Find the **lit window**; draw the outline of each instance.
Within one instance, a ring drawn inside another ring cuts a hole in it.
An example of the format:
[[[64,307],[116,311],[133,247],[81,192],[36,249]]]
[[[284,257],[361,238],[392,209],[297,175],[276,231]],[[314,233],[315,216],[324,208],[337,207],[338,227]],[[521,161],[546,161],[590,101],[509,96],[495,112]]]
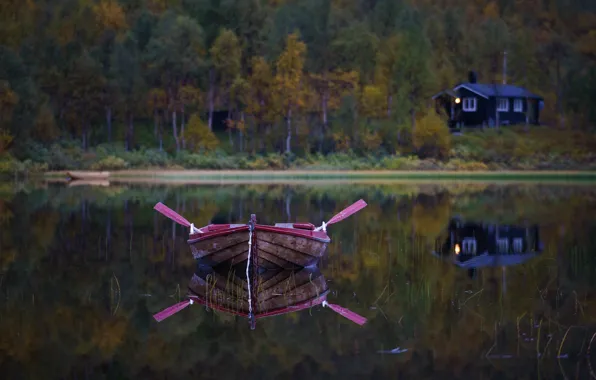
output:
[[[523,112],[523,103],[522,99],[515,99],[514,102],[514,112]]]
[[[474,96],[470,98],[463,98],[462,105],[462,107],[463,111],[468,112],[475,112],[477,108],[477,100]]]
[[[507,112],[509,109],[509,102],[507,98],[498,98],[497,101],[497,110],[503,112]]]

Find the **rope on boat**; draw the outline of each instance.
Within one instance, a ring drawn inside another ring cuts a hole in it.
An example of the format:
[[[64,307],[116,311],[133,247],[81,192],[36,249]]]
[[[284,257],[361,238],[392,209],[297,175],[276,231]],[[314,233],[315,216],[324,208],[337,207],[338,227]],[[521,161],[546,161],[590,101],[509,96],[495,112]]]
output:
[[[322,230],[322,231],[326,232],[326,228],[327,224],[325,221],[323,221],[321,226],[315,228],[314,231],[317,232]]]
[[[248,251],[248,256],[246,268],[247,287],[248,291],[248,299],[249,315],[252,315],[252,309],[251,288],[251,283],[249,274],[249,270],[251,262],[252,241],[253,227],[253,223],[249,224],[249,240],[248,242],[249,246]]]

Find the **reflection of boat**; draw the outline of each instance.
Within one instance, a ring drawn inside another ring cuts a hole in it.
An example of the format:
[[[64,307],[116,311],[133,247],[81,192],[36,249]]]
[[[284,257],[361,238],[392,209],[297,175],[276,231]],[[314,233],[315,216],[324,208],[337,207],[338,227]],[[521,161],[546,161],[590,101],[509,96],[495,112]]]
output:
[[[466,222],[454,217],[449,224],[447,239],[436,241],[435,255],[447,259],[456,265],[463,268],[472,268],[519,265],[537,256],[542,252],[543,246],[539,238],[538,226],[530,226],[526,227],[507,225]]]
[[[310,308],[317,305],[328,307],[345,317],[360,325],[365,323],[366,319],[340,306],[327,303],[326,299],[329,292],[326,280],[317,267],[303,268],[296,270],[288,270],[279,267],[260,271],[257,266],[250,266],[251,271],[245,271],[243,264],[230,267],[225,270],[217,270],[209,266],[199,265],[199,269],[193,276],[188,287],[188,299],[153,316],[157,321],[161,321],[189,305],[197,303],[207,306],[215,310],[249,318],[251,329],[255,329],[257,319],[295,312]]]
[[[73,180],[68,182],[68,187],[81,186],[92,186],[109,187],[111,183],[107,180],[100,180],[102,179],[97,180],[93,179],[94,180]]]
[[[67,174],[71,179],[76,180],[99,180],[106,179],[110,176],[110,172],[102,171],[103,172],[89,171],[68,171]]]
[[[266,264],[288,268],[309,266],[316,263],[323,255],[330,240],[326,230],[327,226],[341,221],[366,206],[364,200],[359,200],[336,215],[326,223],[317,228],[309,223],[279,223],[272,226],[257,224],[254,213],[248,224],[218,224],[205,226],[198,229],[184,218],[166,206],[160,203],[155,206],[156,210],[180,224],[190,228],[190,235],[188,241],[195,258],[208,262],[212,267],[227,261],[231,265],[247,261],[251,254],[257,256],[262,266]]]

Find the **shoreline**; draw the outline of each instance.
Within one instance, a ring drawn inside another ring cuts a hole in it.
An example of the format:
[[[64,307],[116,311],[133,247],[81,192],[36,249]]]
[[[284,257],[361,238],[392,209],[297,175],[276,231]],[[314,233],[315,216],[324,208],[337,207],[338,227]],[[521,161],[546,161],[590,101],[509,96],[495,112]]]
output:
[[[538,181],[542,180],[561,181],[596,181],[596,171],[545,170],[541,171],[532,170],[524,171],[428,171],[354,170],[195,170],[165,170],[127,170],[111,171],[109,177],[103,180],[118,182],[131,182],[196,183],[203,180],[210,182],[242,180],[253,182],[266,183],[270,181],[289,180],[329,181],[340,180],[365,180],[369,181],[380,180],[465,180],[526,181]],[[46,179],[66,179],[68,171],[52,171],[41,174]]]

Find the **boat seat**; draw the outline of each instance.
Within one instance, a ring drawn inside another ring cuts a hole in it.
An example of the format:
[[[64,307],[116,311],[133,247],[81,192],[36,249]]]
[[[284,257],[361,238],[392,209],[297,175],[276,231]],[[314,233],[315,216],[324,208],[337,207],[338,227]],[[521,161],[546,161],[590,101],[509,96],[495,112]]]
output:
[[[286,228],[304,229],[307,230],[314,230],[315,226],[311,223],[277,223],[274,225],[275,227]]]

